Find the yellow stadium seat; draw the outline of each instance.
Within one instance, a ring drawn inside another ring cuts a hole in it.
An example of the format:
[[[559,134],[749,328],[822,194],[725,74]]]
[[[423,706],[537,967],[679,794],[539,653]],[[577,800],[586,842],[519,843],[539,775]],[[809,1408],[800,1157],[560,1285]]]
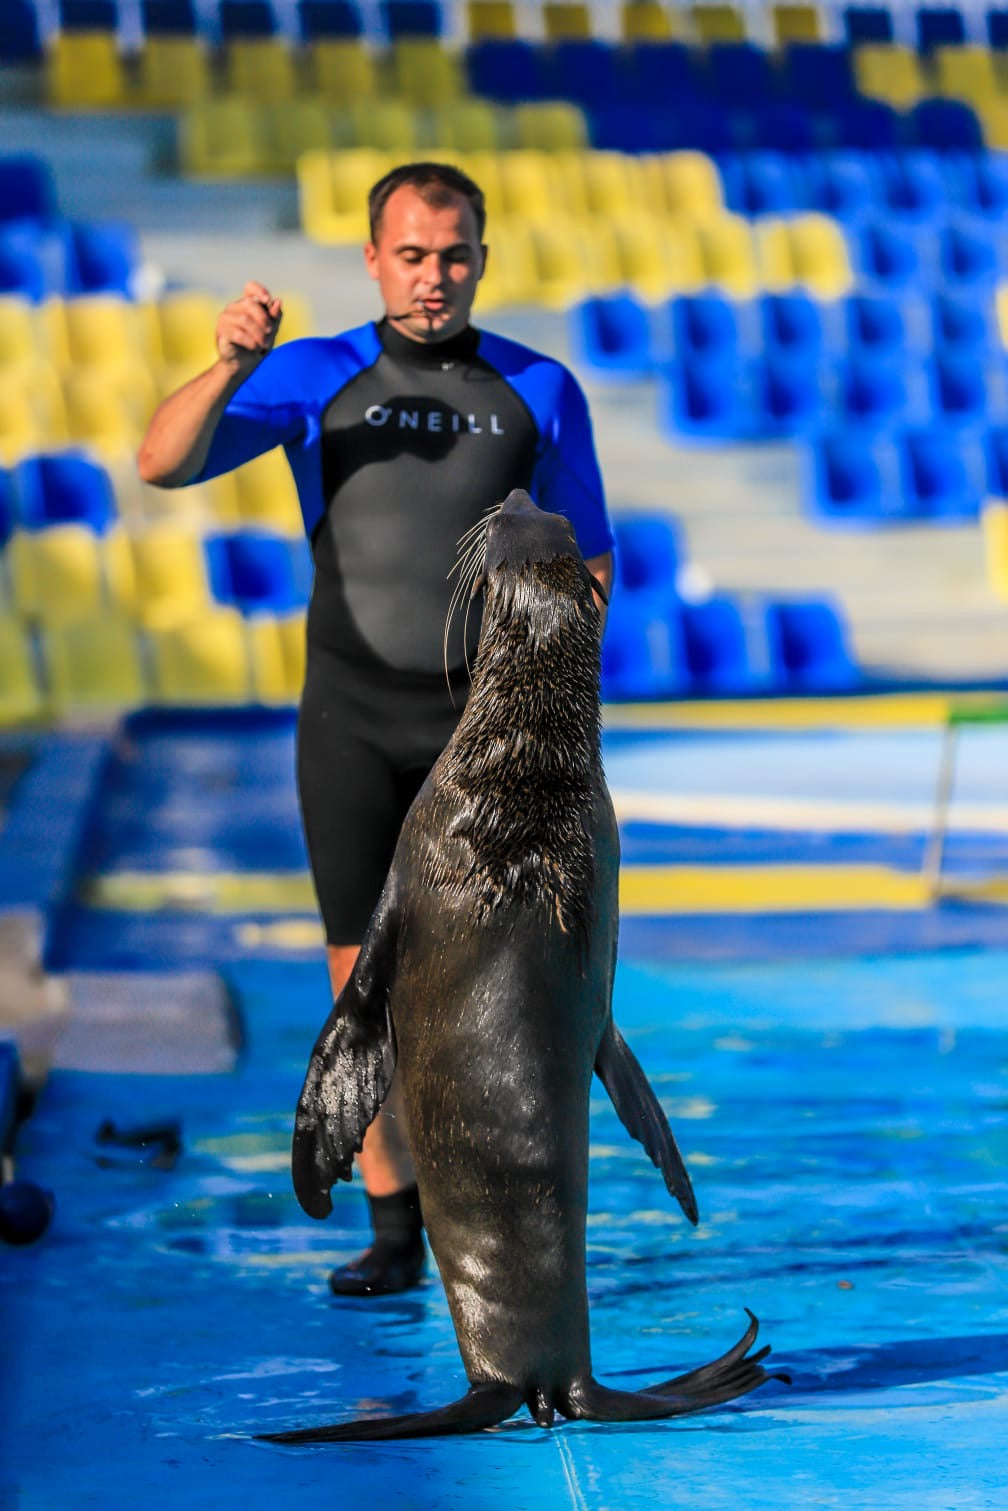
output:
[[[368,239],[366,200],[370,188],[396,162],[391,154],[365,148],[336,153],[310,152],[302,155],[297,164],[297,173],[302,227],[310,238],[323,243],[340,244],[360,244]]]
[[[695,151],[682,151],[642,158],[641,171],[647,201],[654,211],[699,222],[721,216],[724,207],[721,180],[715,162],[705,154]]]
[[[538,285],[536,300],[550,308],[565,308],[591,294],[601,293],[617,285],[620,273],[618,257],[611,232],[604,222],[581,220],[573,216],[555,215],[551,221],[532,225],[530,229]]]
[[[198,618],[150,632],[149,641],[152,667],[151,692],[156,701],[171,705],[233,705],[247,702],[252,694],[248,649],[244,622],[235,609],[217,607],[208,610]]]
[[[676,294],[695,293],[703,287],[706,275],[696,230],[689,222],[675,217],[638,215],[630,219],[614,219],[612,225],[620,268],[620,281],[645,300],[658,301]]]
[[[47,624],[65,623],[95,617],[102,612],[105,600],[103,569],[98,538],[93,531],[79,524],[60,524],[33,532],[17,531],[10,539],[7,550],[13,604],[22,617]]]
[[[564,187],[565,205],[571,212],[581,215],[608,217],[629,216],[643,212],[647,209],[639,158],[613,151],[592,151],[577,153],[559,153],[554,160],[559,178]]]
[[[326,97],[334,107],[344,107],[375,98],[378,91],[378,83],[373,56],[361,42],[336,39],[315,39],[307,50],[307,68],[312,89]]]
[[[64,301],[63,315],[66,334],[68,365],[72,371],[83,367],[109,369],[125,373],[138,382],[148,375],[146,318],[137,305],[118,295],[98,294],[80,296]]]
[[[263,110],[250,101],[234,97],[220,97],[198,103],[184,112],[179,119],[180,162],[184,173],[194,177],[221,178],[241,178],[273,171],[273,156],[267,133],[267,122]]]
[[[457,53],[450,51],[437,39],[415,37],[396,40],[391,44],[390,55],[391,75],[394,89],[405,103],[418,107],[434,107],[446,101],[460,98],[466,92],[460,59]]]
[[[978,46],[949,46],[935,49],[931,59],[932,86],[935,93],[943,97],[960,99],[974,105],[982,105],[998,99],[999,85],[993,54],[985,48]]]
[[[68,440],[67,422],[61,385],[54,369],[39,364],[28,372],[0,374],[0,461],[8,465],[31,453],[48,450]]]
[[[146,690],[144,672],[135,628],[130,621],[119,616],[106,614],[102,617],[73,624],[48,627],[41,635],[41,653],[49,704],[54,713],[120,709],[138,706],[145,700]]]
[[[291,174],[301,153],[312,150],[329,150],[334,144],[334,119],[332,110],[320,96],[305,96],[301,98],[263,105],[262,110],[264,148],[273,172]]]
[[[1008,601],[1008,501],[1001,499],[987,499],[981,513],[981,524],[987,580],[991,591],[1002,600]]]
[[[683,31],[679,10],[672,11],[659,0],[623,0],[620,10],[620,36],[625,41],[661,41],[681,36]]]
[[[588,5],[579,0],[543,0],[542,15],[545,34],[548,40],[577,39],[591,37],[591,13]]]
[[[511,0],[467,0],[466,13],[469,40],[475,41],[485,38],[513,38],[516,34],[516,22],[514,5]]]
[[[887,103],[898,109],[908,109],[929,92],[921,61],[916,53],[908,47],[894,44],[868,44],[856,47],[853,52],[855,80],[860,93]]]
[[[774,4],[770,10],[774,45],[783,46],[791,42],[816,42],[822,40],[824,35],[823,20],[821,13],[813,4]]]
[[[356,146],[386,151],[399,155],[414,153],[421,144],[420,121],[416,111],[400,100],[391,99],[350,106],[348,112],[353,124],[353,140]]]
[[[274,102],[293,99],[298,91],[293,55],[288,44],[278,37],[233,37],[224,47],[224,67],[226,88],[230,93],[243,96],[257,103]]]
[[[305,663],[305,617],[303,611],[292,615],[276,616],[269,614],[253,615],[246,621],[250,658],[253,690],[256,701],[265,704],[292,705],[298,702],[303,687]]]
[[[587,122],[583,111],[575,104],[564,101],[519,103],[513,110],[513,121],[516,147],[549,152],[582,150],[587,147],[589,136]]]
[[[137,73],[132,96],[135,103],[147,109],[178,109],[209,97],[213,89],[209,61],[203,40],[196,36],[153,35],[146,36],[137,60]]]
[[[557,205],[563,203],[563,187],[556,170],[556,164],[549,153],[532,149],[523,149],[500,154],[497,160],[497,187],[500,197],[499,213],[528,220],[549,219],[556,211]],[[488,197],[488,209],[491,215],[498,212],[496,205],[492,208]],[[476,181],[482,184],[483,180],[477,177]]]
[[[504,145],[505,114],[488,101],[473,98],[449,101],[430,112],[430,145],[442,152],[446,149],[459,152],[482,151],[495,151]]]
[[[161,357],[159,387],[162,394],[170,393],[194,376],[210,367],[216,359],[215,327],[223,302],[204,293],[185,291],[165,294],[154,308],[158,322]]]
[[[746,40],[746,31],[743,13],[732,6],[723,4],[701,4],[690,7],[689,13],[694,33],[701,42],[730,42]]]
[[[486,270],[478,288],[477,302],[480,313],[503,306],[535,302],[538,289],[538,269],[529,225],[523,220],[501,216],[492,217],[488,223],[488,256]]]
[[[37,337],[33,305],[26,299],[16,294],[0,295],[0,374],[29,370],[46,357]]]
[[[197,618],[208,611],[210,600],[206,563],[201,540],[197,534],[181,525],[166,522],[151,525],[131,537],[129,542],[132,559],[133,589],[132,612],[138,623],[151,630],[167,629]]]
[[[239,516],[242,522],[249,525],[267,525],[281,533],[297,536],[303,533],[303,523],[295,484],[283,451],[278,448],[256,458],[235,471],[234,476],[237,492]]]
[[[834,300],[849,292],[854,282],[846,241],[838,224],[827,216],[813,213],[795,215],[788,223],[791,258],[795,281],[806,288],[815,297],[822,300]]]
[[[127,99],[127,81],[115,34],[110,31],[57,32],[48,46],[45,63],[46,92],[49,103],[55,107],[69,109],[102,109],[123,106]]]
[[[98,452],[107,460],[135,452],[153,412],[156,396],[145,389],[141,395],[136,394],[118,373],[107,374],[101,369],[86,369],[66,375],[63,390],[69,438]]]
[[[37,677],[30,634],[15,616],[0,615],[0,726],[9,726],[38,717],[43,711],[43,699]]]
[[[716,219],[698,225],[697,232],[707,281],[721,288],[731,297],[742,299],[752,297],[759,287],[760,277],[751,229],[747,221],[740,216],[726,214]]]

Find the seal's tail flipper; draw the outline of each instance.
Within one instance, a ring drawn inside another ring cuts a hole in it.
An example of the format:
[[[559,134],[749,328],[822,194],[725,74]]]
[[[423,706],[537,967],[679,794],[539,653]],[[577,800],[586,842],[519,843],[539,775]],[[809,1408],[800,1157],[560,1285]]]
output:
[[[596,1057],[595,1070],[606,1089],[621,1120],[629,1133],[642,1144],[652,1161],[661,1172],[668,1190],[676,1198],[689,1221],[695,1225],[698,1221],[698,1208],[689,1175],[663,1110],[639,1063],[610,1018]]]
[[[566,1404],[561,1407],[565,1415],[575,1418],[609,1422],[665,1419],[699,1412],[744,1396],[771,1378],[789,1380],[785,1374],[774,1375],[763,1368],[761,1362],[770,1351],[766,1347],[747,1357],[747,1353],[759,1326],[750,1312],[751,1325],[737,1345],[720,1358],[707,1365],[659,1385],[637,1392],[618,1391],[603,1386],[593,1379],[577,1382],[569,1391]]]
[[[361,1442],[442,1436],[469,1432],[497,1425],[513,1415],[523,1402],[521,1389],[502,1383],[487,1383],[471,1387],[464,1397],[438,1410],[377,1419],[363,1419],[346,1423],[259,1435],[259,1440],[285,1444],[305,1444],[327,1442]]]

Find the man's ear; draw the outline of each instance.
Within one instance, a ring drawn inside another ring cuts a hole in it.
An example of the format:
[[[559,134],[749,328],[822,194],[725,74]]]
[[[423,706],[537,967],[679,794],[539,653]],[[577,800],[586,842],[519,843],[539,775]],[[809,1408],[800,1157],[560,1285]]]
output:
[[[489,248],[487,244],[482,243],[480,247],[482,255],[482,264],[478,279],[482,279],[486,271]]]
[[[378,280],[378,255],[376,246],[371,240],[363,246],[365,267],[368,274],[374,280]]]

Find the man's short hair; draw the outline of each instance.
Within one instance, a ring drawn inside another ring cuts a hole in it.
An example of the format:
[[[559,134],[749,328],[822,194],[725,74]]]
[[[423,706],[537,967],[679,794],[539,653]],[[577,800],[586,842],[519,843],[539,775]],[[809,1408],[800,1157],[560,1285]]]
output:
[[[386,203],[392,194],[403,185],[410,185],[429,203],[436,206],[447,203],[452,196],[461,196],[469,202],[475,216],[478,238],[482,244],[486,222],[486,207],[483,193],[476,183],[460,170],[450,165],[424,161],[398,166],[382,177],[371,189],[368,196],[368,208],[371,240],[375,243]]]

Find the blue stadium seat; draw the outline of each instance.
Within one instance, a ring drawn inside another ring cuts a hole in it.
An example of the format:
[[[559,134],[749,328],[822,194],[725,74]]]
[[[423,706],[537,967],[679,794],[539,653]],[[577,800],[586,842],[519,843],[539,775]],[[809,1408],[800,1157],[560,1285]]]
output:
[[[986,360],[988,356],[999,344],[990,313],[984,303],[940,293],[934,296],[931,303],[932,343],[936,353],[948,349],[957,354],[968,355],[977,360]]]
[[[51,169],[45,160],[32,154],[0,156],[0,224],[27,219],[42,223],[53,221],[58,213],[55,183]]]
[[[979,222],[972,227],[959,224],[948,225],[939,234],[940,268],[942,275],[950,287],[964,293],[970,290],[982,291],[993,286],[1000,276],[1000,258],[996,240]]]
[[[916,239],[910,229],[896,226],[887,220],[877,219],[868,222],[859,229],[856,243],[859,253],[860,271],[867,281],[880,285],[889,293],[896,294],[917,286],[921,271],[921,253]]]
[[[668,600],[675,597],[677,576],[681,563],[681,547],[678,533],[672,520],[665,514],[621,515],[614,520],[616,572],[619,589],[625,593],[656,592]]]
[[[45,226],[26,220],[0,225],[0,291],[21,293],[35,303],[51,296],[61,297],[76,290],[78,274],[69,225],[58,221]]]
[[[846,630],[841,610],[831,599],[771,600],[766,607],[766,623],[778,690],[788,689],[809,693],[824,693],[844,691],[856,687],[862,679],[848,647]]]
[[[1003,153],[982,152],[958,155],[949,161],[949,179],[951,191],[956,206],[968,213],[999,223],[1008,218],[1008,157]]]
[[[899,423],[920,418],[920,405],[915,403],[906,363],[892,358],[884,359],[854,349],[842,365],[839,374],[838,411],[845,424],[885,430]]]
[[[466,51],[466,65],[470,88],[473,94],[504,103],[517,103],[545,98],[545,84],[539,48],[524,38],[486,38],[471,44]]]
[[[653,371],[654,361],[651,327],[647,309],[629,293],[591,297],[574,306],[570,313],[572,340],[581,363],[612,378],[640,379]]]
[[[971,106],[960,100],[939,98],[928,98],[918,102],[907,114],[906,127],[910,144],[920,148],[942,153],[979,152],[984,149],[985,142],[982,125]]]
[[[386,33],[390,40],[409,37],[422,37],[439,38],[443,31],[443,21],[441,7],[436,0],[381,0],[380,9]]]
[[[676,297],[669,301],[668,308],[671,324],[674,354],[677,358],[699,361],[710,359],[719,360],[734,357],[739,345],[739,318],[737,306],[724,296],[712,293]]]
[[[954,426],[980,426],[989,414],[989,396],[984,364],[975,353],[938,349],[931,362],[931,377],[932,399],[936,416],[943,423]]]
[[[736,145],[747,150],[762,150],[799,156],[816,150],[819,144],[819,124],[804,104],[786,100],[764,102],[731,113],[735,123],[733,137]]]
[[[773,66],[768,53],[756,44],[747,42],[716,42],[708,45],[706,61],[706,77],[707,87],[713,99],[723,104],[740,105],[753,105],[769,100],[775,92]]]
[[[689,690],[691,680],[686,657],[681,621],[676,604],[664,605],[649,594],[614,593],[610,607],[602,647],[602,696],[611,700],[646,700],[680,697]]]
[[[293,542],[265,532],[247,530],[232,534],[207,536],[204,545],[212,594],[221,604],[236,606],[244,615],[260,611],[285,613],[306,603],[307,593],[303,570],[299,573],[300,542]]]
[[[745,622],[739,605],[728,596],[715,596],[698,603],[683,603],[680,609],[687,663],[694,690],[701,695],[743,694],[755,690],[760,681],[754,672],[749,651]]]
[[[872,528],[905,517],[906,509],[898,483],[897,462],[892,444],[886,440],[845,429],[840,429],[817,436],[803,453],[803,500],[807,512],[828,523]]]
[[[824,344],[823,321],[818,304],[809,295],[799,292],[787,292],[761,295],[759,305],[764,345],[768,354],[774,353],[795,358],[810,366],[817,361]]]
[[[868,357],[899,359],[906,353],[907,333],[900,305],[889,298],[856,293],[848,298],[845,305],[848,343],[851,349]]]
[[[117,0],[59,0],[58,11],[59,28],[63,31],[99,31],[116,32],[119,21]]]
[[[0,28],[0,64],[24,65],[38,63],[42,60],[43,50],[37,12],[30,0],[5,0],[3,22]]]
[[[992,50],[1008,50],[1008,9],[997,7],[991,7],[986,10],[986,23],[988,39]]]
[[[358,6],[351,0],[298,0],[297,10],[301,37],[306,43],[318,38],[333,38],[354,39],[362,36],[364,29],[363,20]]]
[[[855,92],[855,88],[849,49],[841,45],[810,42],[791,42],[784,49],[781,62],[782,86],[789,97],[813,109],[849,100]]]
[[[960,520],[978,517],[984,489],[983,452],[969,442],[960,442],[953,431],[932,424],[904,432],[898,439],[902,488],[909,510],[915,517],[934,520]]]
[[[852,149],[875,152],[896,150],[902,145],[903,127],[901,114],[885,101],[855,96],[848,102],[838,102],[831,109],[832,134],[828,145],[836,149]]]
[[[802,175],[797,165],[782,152],[758,151],[724,156],[719,162],[726,207],[734,212],[748,217],[791,213],[804,207],[805,189]]]
[[[669,107],[703,92],[703,77],[699,61],[685,44],[673,41],[656,40],[634,42],[624,51],[628,77],[627,88],[632,98],[647,106]]]
[[[141,255],[138,235],[134,227],[127,223],[73,223],[71,229],[76,267],[74,292],[85,293],[110,292],[131,296],[135,291],[134,281],[141,264]]]
[[[270,37],[277,32],[277,23],[272,7],[267,0],[220,0],[219,11],[220,31],[223,39],[239,38]]]
[[[545,93],[551,97],[570,100],[590,111],[634,99],[629,92],[629,76],[624,76],[622,50],[600,38],[560,39],[544,49],[541,58]]]
[[[823,403],[817,363],[772,351],[766,354],[754,364],[753,402],[755,431],[761,438],[793,437],[807,432],[819,423]]]
[[[73,523],[86,525],[97,534],[103,534],[117,519],[117,509],[112,483],[104,468],[82,454],[70,452],[31,456],[18,463],[14,471],[20,525],[27,530],[43,529],[49,525]]]
[[[879,203],[881,191],[876,156],[857,151],[836,151],[822,154],[808,160],[803,164],[809,208],[845,222],[860,221],[874,212]]]
[[[591,143],[595,148],[632,154],[649,153],[662,153],[675,150],[685,144],[686,135],[679,115],[671,109],[663,110],[655,106],[621,103],[592,109],[589,114],[589,127]]]
[[[998,499],[1008,499],[1008,426],[993,426],[987,432],[984,439],[985,493],[991,497]]]
[[[845,35],[848,43],[852,47],[864,44],[882,44],[891,43],[894,38],[894,29],[892,12],[885,6],[847,6],[843,12],[843,22]]]
[[[966,28],[964,16],[958,8],[948,7],[929,7],[918,9],[915,16],[917,45],[919,51],[926,54],[939,47],[962,46],[966,40]]]
[[[678,438],[701,442],[752,439],[758,434],[758,422],[747,365],[732,354],[703,358],[689,358],[675,363],[659,386],[659,415],[662,426]]]
[[[187,37],[197,35],[198,21],[192,0],[141,0],[141,21],[145,36],[176,36]]]
[[[51,292],[40,260],[32,246],[26,243],[24,238],[12,236],[0,231],[0,295],[17,295],[38,304]]]
[[[937,158],[930,152],[907,152],[892,156],[883,155],[878,164],[878,172],[884,209],[899,222],[906,220],[922,225],[933,224],[945,218],[947,193],[945,177]]]

